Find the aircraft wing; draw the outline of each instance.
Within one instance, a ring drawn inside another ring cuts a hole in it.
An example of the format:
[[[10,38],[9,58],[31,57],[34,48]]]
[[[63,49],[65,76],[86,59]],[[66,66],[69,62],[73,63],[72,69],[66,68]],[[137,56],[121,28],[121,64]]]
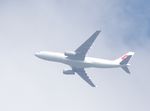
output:
[[[84,60],[85,56],[87,53],[89,49],[97,37],[100,32],[101,31],[96,31],[90,38],[83,43],[80,47],[75,50],[76,54],[77,54],[75,58],[76,59],[80,60]]]
[[[88,76],[84,69],[73,69],[81,78],[87,82],[90,86],[95,87],[95,86]]]

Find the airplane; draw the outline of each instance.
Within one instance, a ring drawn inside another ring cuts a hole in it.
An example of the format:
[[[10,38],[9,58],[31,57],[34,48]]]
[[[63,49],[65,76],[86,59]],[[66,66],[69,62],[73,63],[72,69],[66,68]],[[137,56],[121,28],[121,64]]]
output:
[[[74,75],[75,73],[77,74],[91,86],[94,87],[96,87],[92,81],[90,79],[85,71],[85,68],[119,68],[119,67],[123,69],[126,73],[130,73],[129,69],[128,68],[129,64],[128,63],[130,59],[134,54],[134,52],[129,52],[125,54],[119,58],[114,60],[110,60],[95,58],[90,57],[86,57],[86,55],[88,51],[97,37],[101,31],[97,30],[94,34],[91,35],[89,39],[88,39],[80,46],[74,51],[68,51],[63,53],[53,52],[46,51],[42,51],[35,53],[35,57],[36,56],[41,59],[43,59],[49,61],[62,63],[70,66],[71,68],[72,69],[63,70],[63,74],[68,75]]]

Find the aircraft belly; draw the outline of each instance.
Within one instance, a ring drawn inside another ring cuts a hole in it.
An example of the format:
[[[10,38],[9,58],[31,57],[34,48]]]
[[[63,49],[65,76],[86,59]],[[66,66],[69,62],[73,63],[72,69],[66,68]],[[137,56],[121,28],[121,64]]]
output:
[[[90,64],[83,62],[85,61],[79,61],[71,60],[67,60],[62,63],[64,63],[71,66],[71,67],[82,68],[90,67]]]
[[[91,68],[89,67],[98,68],[112,68],[119,67],[119,66],[115,64],[111,64],[97,63],[92,63],[84,61],[79,61],[68,59],[65,57],[47,57],[43,59],[50,61],[63,63],[72,66],[70,67],[83,68]]]
[[[93,63],[81,61],[69,60],[64,60],[63,63],[69,65],[73,67],[82,68],[93,68],[91,67],[96,68],[112,68],[119,67],[121,66],[116,64],[112,64],[98,63]]]
[[[115,68],[120,66],[116,64],[108,64],[102,63],[100,64],[92,64],[93,67],[98,68]]]
[[[65,57],[59,57],[50,56],[43,58],[43,59],[54,62],[58,62],[66,64],[71,66],[72,67],[82,68],[89,67],[89,64],[85,63],[81,61],[79,61],[68,59]]]

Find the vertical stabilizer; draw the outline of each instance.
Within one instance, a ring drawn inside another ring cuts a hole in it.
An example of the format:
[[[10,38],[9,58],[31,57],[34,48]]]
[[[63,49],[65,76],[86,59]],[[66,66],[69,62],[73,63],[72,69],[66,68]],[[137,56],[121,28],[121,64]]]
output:
[[[123,65],[121,67],[125,72],[130,73],[129,69],[128,68],[129,64],[128,63],[131,58],[135,53],[133,52],[129,52],[125,54],[115,61],[117,62],[121,65]]]

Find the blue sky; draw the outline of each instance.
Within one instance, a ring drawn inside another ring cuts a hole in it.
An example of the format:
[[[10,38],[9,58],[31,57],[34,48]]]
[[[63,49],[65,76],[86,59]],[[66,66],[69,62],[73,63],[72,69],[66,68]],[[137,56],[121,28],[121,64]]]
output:
[[[39,111],[43,110],[47,111],[51,110],[58,111],[68,111],[73,110],[84,111],[82,110],[91,111],[91,110],[98,111],[102,110],[105,111],[134,111],[132,110],[140,111],[142,110],[149,111],[150,107],[149,105],[150,101],[150,74],[149,76],[150,71],[149,66],[150,65],[149,52],[150,47],[149,43],[150,35],[150,21],[150,2],[147,0],[143,1],[137,0],[78,0],[74,1],[66,0],[47,0],[39,1],[41,0],[13,1],[9,0],[1,1],[0,2],[0,40],[1,48],[0,46],[1,53],[0,64],[1,68],[0,73],[0,110],[7,111]],[[114,59],[129,51],[135,51],[136,53],[130,62],[132,64],[130,68],[132,73],[129,76],[120,69],[87,69],[87,72],[90,77],[97,86],[96,88],[92,88],[77,76],[64,76],[62,73],[63,69],[69,68],[67,66],[60,64],[48,62],[37,59],[34,55],[35,52],[43,50],[56,51],[63,52],[67,50],[74,50],[94,32],[100,29],[102,31],[89,52],[87,56],[92,56],[101,58]]]

